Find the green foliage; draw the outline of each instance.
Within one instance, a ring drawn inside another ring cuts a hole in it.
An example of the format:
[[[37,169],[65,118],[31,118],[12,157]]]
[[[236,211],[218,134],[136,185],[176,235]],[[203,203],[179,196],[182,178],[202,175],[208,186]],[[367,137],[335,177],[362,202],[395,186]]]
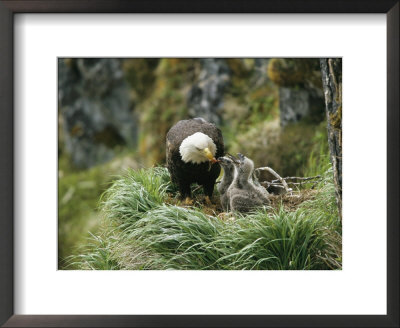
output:
[[[139,116],[140,125],[139,148],[139,152],[143,158],[145,163],[150,166],[164,161],[165,157],[165,137],[169,128],[179,120],[187,118],[186,89],[193,77],[197,62],[191,59],[179,58],[164,58],[159,61],[155,73],[155,79],[152,91],[144,101],[138,104],[137,109]]]
[[[263,120],[272,120],[278,117],[278,96],[276,91],[270,87],[263,87],[256,90],[248,95],[248,102],[250,107],[249,124],[255,124]]]
[[[123,225],[130,224],[140,219],[142,214],[162,204],[168,189],[168,183],[165,183],[166,169],[159,167],[145,170],[143,169],[137,171],[129,169],[123,179],[116,180],[113,184],[102,196],[104,213],[112,220],[121,220]]]
[[[256,166],[270,166],[283,176],[307,176],[320,174],[321,162],[327,163],[328,154],[327,130],[325,121],[318,126],[304,122],[289,125],[282,130],[278,121],[270,121],[266,120],[249,126],[247,131],[242,134],[236,135],[236,140],[231,143],[229,151],[233,153],[241,152],[254,160]],[[327,169],[326,164],[322,168]],[[312,170],[314,174],[309,174]]]
[[[95,166],[87,170],[81,170],[72,165],[66,153],[59,157],[58,166],[58,247],[59,268],[63,269],[65,265],[65,259],[76,252],[77,246],[86,242],[89,232],[96,233],[100,230],[99,198],[110,186],[116,174],[120,174],[124,167],[137,167],[137,162],[133,159],[135,155],[127,149],[118,155],[115,159],[108,163]]]
[[[224,269],[231,270],[254,269],[281,270],[341,269],[341,228],[335,203],[332,175],[328,170],[318,188],[318,192],[314,198],[304,203],[296,210],[292,212],[285,211],[282,206],[276,210],[264,209],[244,216],[237,214],[235,220],[224,220],[217,217],[207,215],[198,208],[185,208],[165,203],[172,188],[165,168],[154,168],[146,170],[129,171],[109,188],[103,196],[103,211],[105,224],[103,232],[96,237],[92,237],[90,243],[82,250],[82,254],[69,259],[74,267],[85,269],[186,269],[197,270],[208,269],[217,270]]]
[[[112,248],[115,242],[110,234],[106,238],[100,235],[96,236],[90,233],[90,237],[87,239],[87,243],[80,255],[72,255],[67,257],[65,264],[65,269],[76,269],[99,270],[116,270],[120,269],[119,265],[115,259],[113,259],[113,253]]]
[[[318,175],[323,171],[328,170],[331,166],[329,155],[329,149],[327,137],[327,133],[326,122],[324,122],[315,130],[315,134],[312,139],[313,145],[310,152],[308,156],[307,163],[303,172],[304,176],[314,176]]]
[[[58,188],[58,236],[59,264],[61,269],[63,265],[62,259],[69,255],[76,244],[84,241],[88,230],[96,232],[98,224],[98,218],[95,211],[98,205],[98,200],[100,196],[107,188],[112,177],[109,174],[109,170],[104,166],[99,166],[83,171],[74,170],[70,172],[67,167],[67,159],[61,158],[59,172],[63,177],[59,179]]]
[[[269,165],[277,170],[284,176],[296,175],[297,176],[308,176],[307,171],[311,162],[309,161],[315,161],[314,166],[317,171],[320,167],[319,162],[325,158],[316,155],[327,154],[328,145],[327,142],[327,134],[326,123],[322,123],[318,126],[308,124],[304,122],[289,125],[282,130],[278,138],[272,141],[266,148],[264,153]]]
[[[281,128],[279,122],[279,86],[281,85],[304,88],[304,84],[320,85],[319,59],[270,59],[269,66],[284,83],[279,83],[269,76],[273,82],[266,82],[258,86],[251,83],[251,79],[246,73],[244,62],[240,60],[242,70],[236,69],[240,78],[236,80],[232,79],[232,84],[227,92],[230,95],[224,103],[223,118],[225,123],[221,127],[227,152],[234,153],[241,152],[252,158],[257,166],[270,166],[285,176],[304,176],[308,168],[309,157],[314,155],[315,165],[318,165],[320,148],[327,148],[326,123],[319,124],[323,108],[318,107],[318,112],[307,117],[300,122]],[[285,81],[290,78],[294,80]]]
[[[131,87],[131,91],[135,92],[135,96],[140,100],[142,100],[149,95],[150,90],[151,90],[155,80],[154,70],[157,66],[159,59],[155,58],[133,58],[129,59],[125,59],[123,62],[122,68],[125,74],[125,76]]]
[[[319,63],[319,59],[315,58],[294,58],[290,59],[286,58],[274,58],[270,60],[268,67],[268,77],[276,84],[283,87],[304,87],[308,82],[318,87],[321,87],[321,76]]]
[[[251,75],[251,69],[244,63],[246,63],[244,59],[234,58],[227,58],[226,61],[231,74],[231,88],[230,92],[240,97],[243,93],[243,89],[244,90],[248,89],[248,82]]]
[[[254,156],[257,148],[269,141],[269,132],[265,130],[279,118],[279,94],[278,87],[270,82],[255,86],[251,80],[251,76],[244,74],[242,78],[232,79],[232,82],[227,91],[222,112],[223,122],[221,128],[224,139],[225,147],[227,152],[235,153],[239,151]],[[276,130],[274,127],[271,132],[274,134]]]

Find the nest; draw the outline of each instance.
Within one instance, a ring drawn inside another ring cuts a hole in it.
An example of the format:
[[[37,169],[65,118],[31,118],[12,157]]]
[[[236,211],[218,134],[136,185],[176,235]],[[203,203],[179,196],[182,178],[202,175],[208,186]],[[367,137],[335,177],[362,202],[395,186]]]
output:
[[[282,205],[286,211],[295,211],[303,202],[308,201],[314,199],[317,193],[317,190],[311,189],[305,189],[297,191],[291,192],[290,194],[274,195],[270,195],[271,207],[277,209]]]
[[[267,167],[261,167],[254,170],[259,173],[264,172],[269,174],[272,179],[261,181],[260,183],[270,194],[270,207],[274,210],[278,210],[283,206],[284,210],[289,212],[294,211],[304,202],[314,199],[314,198],[318,191],[313,188],[321,181],[321,176],[307,177],[287,177],[283,178],[271,168]],[[192,204],[186,204],[177,197],[177,195],[169,194],[166,200],[166,203],[176,206],[185,207],[196,207],[206,214],[211,216],[223,218],[230,215],[224,212],[218,195],[214,194],[211,200],[211,204],[206,202],[204,195],[197,192],[202,187],[198,186],[193,189]],[[305,188],[306,185],[311,187]]]
[[[308,201],[314,199],[318,191],[314,189],[301,189],[303,190],[292,191],[289,193],[277,195],[271,194],[269,198],[271,202],[270,206],[272,210],[279,210],[280,207],[283,206],[284,210],[288,212],[295,211],[303,202]],[[197,208],[206,214],[211,216],[223,218],[226,216],[221,204],[220,200],[218,195],[214,195],[211,200],[211,204],[207,203],[204,195],[194,195],[192,199],[193,203],[189,205],[186,204],[177,197],[177,195],[169,194],[166,200],[166,203],[176,206],[185,207],[193,207]]]

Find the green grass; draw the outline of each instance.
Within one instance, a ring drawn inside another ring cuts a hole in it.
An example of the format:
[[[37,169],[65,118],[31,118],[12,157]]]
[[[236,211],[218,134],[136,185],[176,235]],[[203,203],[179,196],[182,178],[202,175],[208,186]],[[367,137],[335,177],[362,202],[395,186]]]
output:
[[[121,153],[112,161],[108,163],[98,165],[86,170],[80,170],[73,167],[65,153],[59,157],[58,170],[59,174],[58,187],[58,265],[59,269],[64,269],[66,264],[64,259],[73,254],[79,254],[76,246],[88,243],[87,239],[90,233],[95,234],[100,233],[101,223],[101,216],[99,212],[99,199],[103,192],[107,190],[111,185],[112,181],[116,179],[116,175],[121,173],[121,167],[127,166],[126,160],[134,157],[132,153],[126,151]]]
[[[326,126],[326,122],[322,122],[315,131],[315,136],[311,139],[314,145],[309,155],[307,160],[307,164],[304,170],[304,176],[315,176],[321,174],[321,171],[327,171],[331,166],[329,155],[329,149],[327,137]]]
[[[98,200],[101,194],[109,187],[111,178],[108,170],[103,166],[99,166],[84,171],[68,172],[62,169],[63,175],[59,180],[58,189],[58,246],[59,267],[63,268],[63,258],[70,255],[75,245],[84,242],[88,234],[88,231],[97,232],[99,220],[96,210],[98,207]]]
[[[336,207],[331,171],[326,171],[323,180],[317,187],[318,192],[313,198],[301,204],[295,211],[289,212],[284,210],[283,206],[273,209],[265,209],[246,215],[236,214],[234,221],[207,215],[198,208],[185,208],[166,203],[170,193],[175,193],[176,189],[170,182],[168,171],[164,168],[158,167],[139,171],[129,170],[104,193],[101,199],[102,203],[103,225],[101,232],[91,236],[86,245],[82,248],[79,255],[68,257],[69,268],[80,269],[140,269],[163,270],[167,269],[212,270],[241,270],[245,269],[274,270],[308,270],[341,269],[341,226]]]

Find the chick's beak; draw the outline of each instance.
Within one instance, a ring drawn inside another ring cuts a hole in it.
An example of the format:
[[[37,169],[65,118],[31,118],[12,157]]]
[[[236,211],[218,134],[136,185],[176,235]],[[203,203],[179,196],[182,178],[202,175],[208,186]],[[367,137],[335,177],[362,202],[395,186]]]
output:
[[[214,163],[218,162],[214,157],[209,149],[210,148],[205,148],[203,151],[205,155],[209,160],[210,162]]]

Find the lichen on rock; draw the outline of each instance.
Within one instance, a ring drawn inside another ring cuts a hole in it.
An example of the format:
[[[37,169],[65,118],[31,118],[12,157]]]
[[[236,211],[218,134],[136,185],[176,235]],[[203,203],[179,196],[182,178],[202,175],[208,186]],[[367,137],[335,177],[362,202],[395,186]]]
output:
[[[59,111],[65,149],[75,166],[81,168],[87,168],[107,161],[114,157],[116,146],[123,146],[134,147],[136,140],[136,133],[137,129],[134,115],[132,114],[133,106],[129,94],[129,88],[124,76],[119,59],[81,59],[59,59],[58,65],[59,73],[58,97],[59,103]]]

